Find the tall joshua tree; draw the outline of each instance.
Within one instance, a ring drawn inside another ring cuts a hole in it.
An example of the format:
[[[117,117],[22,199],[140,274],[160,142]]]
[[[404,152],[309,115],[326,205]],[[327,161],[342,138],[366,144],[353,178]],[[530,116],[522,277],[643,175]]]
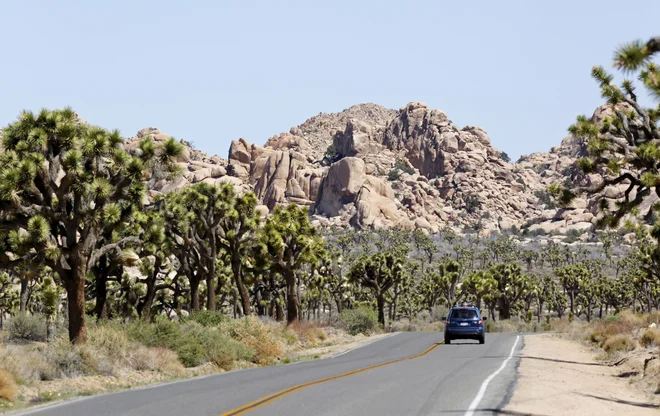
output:
[[[381,325],[385,325],[385,294],[396,282],[400,281],[403,275],[402,262],[398,257],[390,252],[380,252],[371,256],[363,255],[358,258],[351,268],[349,275],[349,280],[356,284],[371,290],[376,298],[378,310],[378,319]]]
[[[602,213],[600,226],[616,226],[622,217],[634,211],[652,192],[660,197],[660,130],[657,123],[660,118],[660,104],[653,108],[645,108],[638,103],[635,83],[627,78],[618,88],[613,82],[614,78],[604,68],[597,66],[592,68],[592,76],[598,82],[603,97],[609,105],[609,113],[601,120],[579,116],[576,123],[569,127],[570,134],[587,140],[588,155],[578,161],[583,172],[597,178],[588,186],[577,186],[571,189],[555,184],[549,189],[559,200],[561,204],[567,204],[580,193],[591,195],[602,192],[608,187],[623,184],[628,185],[622,202],[613,207],[603,198],[599,208]],[[660,100],[660,67],[650,60],[660,51],[660,37],[654,37],[645,43],[638,40],[622,46],[614,54],[614,66],[626,75],[637,73],[639,80],[657,104]],[[660,236],[660,224],[656,223],[653,232],[654,236]],[[651,220],[658,206],[649,211],[647,219]]]
[[[5,150],[0,155],[0,231],[28,233],[33,243],[33,248],[50,268],[58,274],[66,289],[69,309],[69,339],[75,343],[84,343],[87,338],[85,318],[85,281],[87,274],[100,257],[137,239],[129,236],[100,246],[100,236],[130,220],[136,207],[141,207],[145,191],[144,181],[155,161],[159,161],[166,165],[182,152],[181,146],[170,138],[158,152],[150,139],[142,140],[137,156],[130,155],[122,149],[123,140],[118,131],[110,132],[78,121],[76,115],[70,108],[55,111],[43,110],[37,114],[27,111],[5,129],[2,143]]]
[[[271,270],[283,276],[286,283],[287,311],[287,322],[292,323],[298,319],[300,308],[300,302],[297,291],[297,274],[305,264],[316,264],[326,254],[323,245],[323,240],[316,229],[311,225],[306,210],[292,203],[287,208],[276,207],[272,214],[267,220],[261,232],[260,238],[261,250],[256,259],[260,264],[270,264]]]

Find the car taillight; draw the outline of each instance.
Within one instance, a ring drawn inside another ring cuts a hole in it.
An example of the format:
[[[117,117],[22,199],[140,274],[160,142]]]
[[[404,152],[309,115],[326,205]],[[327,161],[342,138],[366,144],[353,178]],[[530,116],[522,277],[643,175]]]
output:
[[[483,324],[483,320],[480,318],[478,321],[478,325],[482,325]]]
[[[450,319],[447,319],[446,321],[446,325],[449,325],[450,323]]]

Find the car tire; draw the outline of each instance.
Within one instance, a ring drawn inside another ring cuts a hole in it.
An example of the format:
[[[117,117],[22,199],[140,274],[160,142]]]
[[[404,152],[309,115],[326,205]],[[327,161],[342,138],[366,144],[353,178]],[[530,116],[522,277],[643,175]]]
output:
[[[445,337],[444,343],[447,344],[451,344],[451,338],[447,337]]]
[[[485,336],[481,336],[479,339],[479,344],[484,344],[485,342]]]

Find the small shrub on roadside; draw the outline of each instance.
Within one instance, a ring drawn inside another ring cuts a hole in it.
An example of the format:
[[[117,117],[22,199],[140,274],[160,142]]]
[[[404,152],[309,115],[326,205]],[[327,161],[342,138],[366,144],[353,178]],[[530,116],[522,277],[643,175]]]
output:
[[[65,339],[58,339],[54,344],[50,359],[55,366],[61,377],[70,378],[88,375],[95,375],[101,373],[111,373],[113,368],[111,364],[107,365],[103,357],[97,352],[91,349],[87,345],[77,346],[73,346]]]
[[[149,346],[170,347],[172,344],[177,342],[180,337],[180,324],[171,320],[164,316],[159,315],[155,319],[153,323],[138,321],[131,323],[127,328],[127,332],[130,338],[139,343]]]
[[[290,328],[284,328],[281,333],[282,338],[284,339],[288,346],[289,345],[293,345],[299,342],[298,336],[295,331],[294,331]]]
[[[0,369],[0,398],[10,401],[15,401],[18,395],[18,391],[16,383],[12,375],[8,372],[6,370]]]
[[[183,366],[179,360],[177,354],[173,351],[166,348],[158,347],[150,347],[138,346],[126,359],[132,369],[139,371],[160,371],[167,373],[180,374],[183,370]]]
[[[323,341],[327,339],[327,335],[323,329],[316,324],[312,322],[308,321],[296,321],[287,327],[294,331],[300,341],[304,343],[308,343],[315,344],[319,341]]]
[[[114,360],[123,360],[133,346],[126,332],[120,326],[110,322],[103,322],[105,323],[90,325],[88,332],[88,341],[86,345],[93,350],[106,356]]]
[[[207,355],[208,360],[220,368],[227,370],[231,370],[237,361],[253,361],[256,353],[254,349],[249,348],[239,342],[227,337],[223,337],[208,346]]]
[[[255,317],[246,317],[246,318],[229,321],[226,326],[231,337],[246,346],[246,347],[255,351],[254,357],[252,361],[258,364],[268,364],[283,353],[283,346],[275,337],[268,326]]]
[[[347,309],[341,312],[340,321],[350,335],[364,334],[368,335],[376,331],[379,326],[377,312],[372,308],[364,306],[362,306],[352,309]]]
[[[19,341],[35,341],[44,342],[46,339],[46,321],[44,317],[40,315],[17,314],[10,320],[8,329],[9,333],[9,339]]]
[[[634,350],[636,346],[635,342],[630,336],[626,335],[616,335],[609,338],[603,343],[602,349],[609,354],[620,351],[623,352],[628,352]]]
[[[639,344],[646,348],[660,346],[660,330],[656,329],[647,329],[639,339]]]

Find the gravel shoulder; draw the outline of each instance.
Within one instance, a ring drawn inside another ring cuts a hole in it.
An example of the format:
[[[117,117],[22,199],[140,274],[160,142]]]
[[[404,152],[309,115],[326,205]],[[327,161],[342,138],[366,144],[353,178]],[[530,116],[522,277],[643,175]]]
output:
[[[505,410],[514,414],[553,415],[622,415],[633,414],[639,416],[660,414],[660,398],[651,396],[632,387],[628,379],[619,377],[620,369],[595,361],[596,354],[578,342],[566,339],[558,334],[536,334],[525,336],[518,372],[519,376],[516,387]]]

